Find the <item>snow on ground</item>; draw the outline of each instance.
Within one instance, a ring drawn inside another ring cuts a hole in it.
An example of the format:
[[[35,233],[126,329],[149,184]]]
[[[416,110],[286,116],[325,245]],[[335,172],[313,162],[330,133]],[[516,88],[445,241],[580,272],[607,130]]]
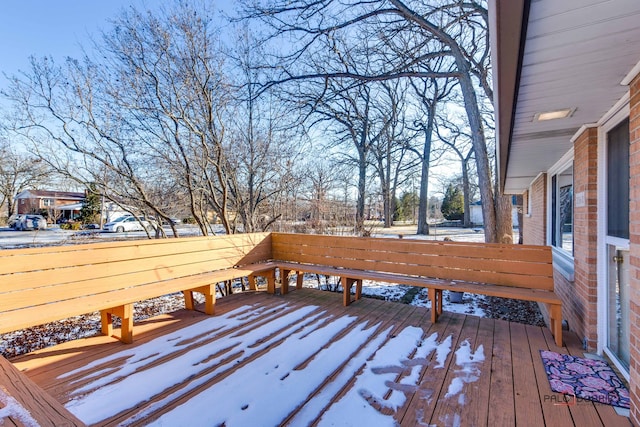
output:
[[[157,426],[178,425],[200,426],[221,425],[231,426],[254,425],[258,419],[261,425],[279,425],[293,413],[290,425],[308,425],[320,416],[319,425],[368,425],[373,426],[398,425],[393,415],[420,386],[419,379],[426,368],[433,363],[433,369],[441,369],[451,352],[451,337],[438,337],[437,332],[427,336],[420,327],[409,326],[391,336],[391,326],[383,331],[378,323],[360,322],[353,316],[334,317],[312,305],[297,309],[283,302],[275,309],[266,310],[247,323],[247,314],[262,308],[245,306],[223,315],[205,319],[191,326],[133,348],[106,357],[65,375],[81,382],[66,407],[87,424],[99,423],[130,407],[138,409],[123,425],[128,425],[145,419],[159,409],[199,389],[186,403],[171,409],[149,424]],[[454,406],[465,405],[459,396],[465,384],[477,380],[482,373],[483,347],[472,350],[465,340],[454,353],[459,373],[446,388],[455,392],[445,398]],[[223,402],[225,410],[211,410],[211,402]],[[163,400],[149,404],[153,397],[171,390]],[[332,405],[328,402],[342,389],[342,397]],[[106,405],[107,396],[119,396]],[[423,393],[420,398],[431,399],[429,393]],[[113,361],[121,361],[114,370]],[[236,329],[230,336],[224,333]]]

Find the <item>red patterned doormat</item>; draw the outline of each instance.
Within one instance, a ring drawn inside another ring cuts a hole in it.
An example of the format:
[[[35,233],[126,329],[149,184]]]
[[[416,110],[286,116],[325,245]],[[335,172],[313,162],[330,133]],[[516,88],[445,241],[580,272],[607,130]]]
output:
[[[582,399],[624,408],[630,408],[629,392],[617,375],[605,361],[581,358],[555,352],[540,350],[541,356],[551,387],[552,391],[574,396],[578,399]]]

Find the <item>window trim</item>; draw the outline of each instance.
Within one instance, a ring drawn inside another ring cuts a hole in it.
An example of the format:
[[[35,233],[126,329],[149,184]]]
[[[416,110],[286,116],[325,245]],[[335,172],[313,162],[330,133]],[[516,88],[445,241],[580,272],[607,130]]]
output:
[[[555,164],[548,169],[547,174],[547,191],[546,234],[546,242],[548,246],[552,247],[553,261],[554,266],[568,281],[573,282],[575,277],[574,255],[559,247],[554,246],[552,240],[552,231],[555,226],[552,222],[553,216],[553,177],[568,168],[573,166],[574,160],[574,150],[572,146]],[[573,202],[575,211],[575,192],[574,190]]]

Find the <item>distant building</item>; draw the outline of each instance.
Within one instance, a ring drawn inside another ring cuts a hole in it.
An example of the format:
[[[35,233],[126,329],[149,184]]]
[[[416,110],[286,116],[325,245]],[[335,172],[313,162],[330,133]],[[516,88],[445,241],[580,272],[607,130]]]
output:
[[[482,205],[481,201],[477,201],[470,204],[470,221],[474,226],[478,226],[483,225]],[[518,210],[519,206],[516,204],[515,195],[512,201],[514,205],[512,211],[512,219],[513,227],[519,227],[518,216]]]
[[[18,214],[39,213],[47,213],[50,220],[61,219],[59,218],[72,219],[79,215],[82,204],[85,199],[85,193],[79,192],[50,191],[48,190],[26,190],[21,192],[14,198]]]

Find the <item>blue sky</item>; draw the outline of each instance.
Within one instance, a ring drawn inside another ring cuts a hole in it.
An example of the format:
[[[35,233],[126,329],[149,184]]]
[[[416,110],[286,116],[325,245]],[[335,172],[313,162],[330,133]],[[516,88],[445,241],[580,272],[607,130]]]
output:
[[[158,0],[14,0],[3,2],[0,11],[0,90],[6,89],[8,83],[5,74],[9,76],[17,74],[21,70],[29,70],[29,57],[52,56],[56,63],[61,63],[66,56],[77,57],[82,55],[81,45],[90,49],[90,37],[99,35],[100,30],[109,30],[110,22],[122,9],[132,5],[142,9],[158,7],[167,2]],[[218,0],[214,4],[220,8],[234,3],[227,0]],[[0,98],[0,109],[5,101]]]
[[[143,1],[129,0],[104,0],[100,1],[86,0],[22,0],[18,1],[3,2],[0,14],[0,72],[10,75],[28,67],[28,56],[33,55],[37,56],[52,55],[57,62],[68,56],[80,56],[80,44],[88,44],[88,34],[96,34],[102,28],[109,28],[108,20],[114,16],[124,7],[131,4],[142,5]],[[7,83],[2,77],[2,86]]]

